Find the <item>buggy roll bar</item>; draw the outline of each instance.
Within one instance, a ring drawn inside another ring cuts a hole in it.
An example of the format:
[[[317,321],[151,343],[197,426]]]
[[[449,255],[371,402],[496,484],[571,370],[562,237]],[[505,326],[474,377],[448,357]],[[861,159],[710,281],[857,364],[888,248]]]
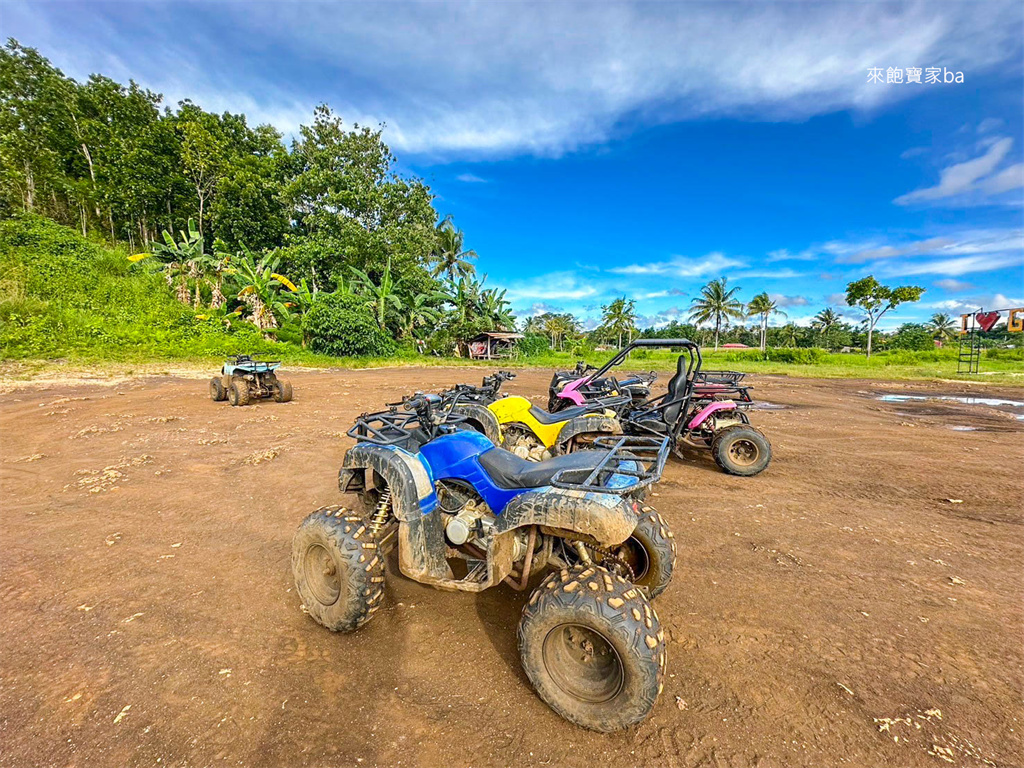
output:
[[[691,358],[696,354],[698,370],[702,361],[699,345],[689,339],[679,338],[677,339],[638,339],[633,341],[593,373],[590,378],[594,380],[604,377],[610,369],[622,363],[634,348],[683,347],[689,351]]]

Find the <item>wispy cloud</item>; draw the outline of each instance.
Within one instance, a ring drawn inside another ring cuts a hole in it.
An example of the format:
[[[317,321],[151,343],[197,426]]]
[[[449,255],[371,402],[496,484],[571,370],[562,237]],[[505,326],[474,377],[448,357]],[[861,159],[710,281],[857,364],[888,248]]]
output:
[[[766,261],[770,263],[781,261],[811,261],[820,258],[820,253],[814,249],[807,249],[794,253],[784,248],[769,252],[767,256]]]
[[[608,271],[615,274],[632,275],[654,275],[673,276],[683,278],[696,278],[720,274],[732,268],[742,266],[744,262],[738,259],[726,256],[718,252],[714,252],[699,258],[690,258],[682,256],[677,256],[668,261],[662,262],[651,262],[612,268]]]
[[[538,276],[527,280],[511,282],[504,286],[507,290],[507,297],[510,301],[522,303],[528,301],[577,301],[599,295],[599,289],[588,281],[583,281],[574,272],[558,272]]]
[[[935,281],[935,286],[950,292],[960,292],[972,289],[974,287],[973,284],[954,279],[948,278]]]
[[[483,178],[471,173],[463,173],[456,176],[456,180],[465,183],[489,183],[487,179]]]
[[[386,4],[305,4],[297,14],[293,2],[144,5],[146,12],[110,14],[105,6],[15,2],[4,3],[4,32],[38,46],[68,73],[81,79],[98,70],[124,79],[131,74],[145,86],[174,96],[198,95],[206,108],[242,110],[285,131],[308,119],[311,106],[324,99],[348,119],[372,125],[385,122],[388,141],[402,152],[448,155],[557,154],[608,140],[630,124],[628,117],[643,114],[647,125],[714,116],[793,121],[846,109],[867,110],[915,95],[919,89],[878,87],[866,83],[866,69],[894,60],[938,62],[979,75],[1020,58],[1019,10],[1013,2],[987,3],[983,14],[970,4],[768,4],[744,14],[724,4],[394,3]]]
[[[959,203],[975,203],[984,202],[1004,193],[1024,186],[1024,165],[1018,163],[997,171],[1013,145],[1012,137],[1002,137],[983,141],[984,153],[971,159],[948,166],[941,171],[938,184],[899,196],[894,201],[898,206],[939,201],[955,201]]]
[[[881,272],[888,276],[945,275],[954,276],[991,271],[1007,267],[1022,265],[1022,257],[1018,254],[1003,254],[999,255],[987,255],[965,256],[920,262],[907,262],[889,265]]]

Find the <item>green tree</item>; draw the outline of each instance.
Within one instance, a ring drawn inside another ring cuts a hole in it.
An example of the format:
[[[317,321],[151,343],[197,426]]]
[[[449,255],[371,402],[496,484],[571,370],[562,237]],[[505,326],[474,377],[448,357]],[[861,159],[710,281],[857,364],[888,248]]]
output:
[[[786,313],[778,309],[777,302],[771,299],[765,291],[754,296],[746,308],[746,314],[759,317],[759,343],[761,351],[764,351],[766,347],[766,336],[769,317],[773,314],[779,314],[786,317]]]
[[[320,246],[315,252],[305,252],[317,259],[305,266],[312,273],[326,276],[346,271],[349,265],[367,272],[381,269],[390,259],[396,275],[404,276],[412,265],[426,265],[436,241],[435,227],[436,217],[429,188],[421,180],[401,178],[393,169],[394,158],[379,132],[356,126],[349,132],[327,106],[316,107],[312,125],[300,126],[300,136],[293,146],[292,160],[296,173],[284,186],[281,197],[289,207],[289,218],[295,221],[295,236],[312,237]]]
[[[904,303],[918,301],[926,289],[916,286],[902,286],[894,288],[880,284],[872,275],[852,282],[847,285],[846,298],[848,306],[857,307],[864,313],[867,333],[867,358],[871,355],[873,334],[878,321],[889,311]]]
[[[215,129],[216,118],[197,109],[188,109],[179,125],[181,136],[181,159],[184,174],[192,184],[198,203],[199,233],[203,234],[203,224],[206,213],[206,208],[218,182],[220,169],[224,161],[225,148]]]
[[[431,253],[431,260],[435,262],[431,273],[432,277],[446,276],[449,282],[453,282],[458,278],[472,278],[475,270],[472,260],[477,258],[476,251],[464,249],[464,232],[460,229],[456,228],[449,213],[436,227],[436,243]]]
[[[714,343],[716,351],[719,346],[720,328],[724,325],[728,325],[730,319],[742,319],[745,315],[744,304],[734,296],[740,287],[727,288],[727,278],[723,277],[710,282],[701,289],[700,296],[694,299],[691,305],[692,311],[689,318],[692,322],[701,323],[714,322]]]
[[[890,341],[891,348],[904,349],[916,351],[923,351],[934,349],[935,343],[931,330],[922,324],[907,323],[900,326]]]
[[[627,334],[627,338],[630,342],[633,334],[637,331],[635,323],[636,318],[635,301],[623,297],[613,300],[610,304],[602,306],[602,331],[617,339],[617,348],[622,349],[622,336]]]

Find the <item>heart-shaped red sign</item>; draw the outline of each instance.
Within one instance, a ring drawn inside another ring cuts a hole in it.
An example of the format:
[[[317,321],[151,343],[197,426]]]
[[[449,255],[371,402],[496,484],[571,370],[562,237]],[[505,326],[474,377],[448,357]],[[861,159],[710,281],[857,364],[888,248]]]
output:
[[[978,324],[983,331],[989,331],[996,323],[999,319],[1000,313],[992,311],[994,312],[982,313],[976,313],[975,318]]]

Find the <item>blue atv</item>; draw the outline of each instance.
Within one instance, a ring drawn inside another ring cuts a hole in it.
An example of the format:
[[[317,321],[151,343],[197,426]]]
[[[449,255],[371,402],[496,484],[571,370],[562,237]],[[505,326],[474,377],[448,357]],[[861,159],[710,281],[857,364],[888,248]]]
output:
[[[651,600],[667,588],[676,556],[673,535],[655,510],[636,501],[637,494],[660,478],[670,448],[665,438],[633,437],[602,438],[597,450],[580,451],[539,462],[523,460],[463,423],[466,419],[435,395],[417,395],[391,410],[362,416],[349,433],[358,442],[345,455],[339,477],[339,490],[358,494],[363,513],[338,506],[323,507],[304,519],[293,539],[292,567],[299,596],[310,616],[331,631],[352,632],[368,622],[384,601],[385,557],[397,543],[399,569],[405,576],[440,589],[475,593],[504,583],[521,592],[543,569],[553,569],[532,592],[519,622],[518,639],[523,668],[543,701],[574,724],[600,731],[615,731],[639,722],[651,712],[662,689],[666,662],[665,638]]]
[[[292,385],[286,380],[280,379],[276,373],[281,361],[263,360],[255,356],[243,355],[230,356],[222,368],[221,375],[211,378],[209,385],[211,399],[218,402],[226,400],[233,406],[245,406],[254,399],[272,398],[277,402],[289,402],[292,398]]]

